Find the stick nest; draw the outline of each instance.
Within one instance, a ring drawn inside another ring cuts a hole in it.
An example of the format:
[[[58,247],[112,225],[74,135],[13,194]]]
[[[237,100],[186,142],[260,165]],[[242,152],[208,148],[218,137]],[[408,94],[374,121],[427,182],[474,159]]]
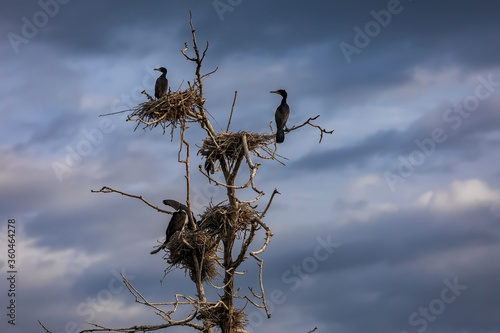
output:
[[[208,323],[211,325],[221,327],[222,321],[227,319],[227,315],[224,313],[228,312],[222,304],[216,304],[218,305],[200,309],[200,313],[197,319],[202,320],[206,323]],[[233,326],[232,326],[235,330],[242,329],[247,325],[248,321],[247,317],[243,309],[237,309],[235,308],[232,315],[232,320]]]
[[[167,262],[170,266],[168,270],[175,268],[179,268],[189,271],[189,275],[192,280],[196,282],[195,268],[196,268],[194,255],[201,266],[201,276],[202,282],[210,280],[214,280],[220,275],[217,269],[218,261],[217,251],[219,250],[219,242],[226,232],[235,229],[238,236],[249,229],[252,223],[251,219],[255,217],[259,214],[247,204],[241,204],[237,209],[233,209],[230,205],[218,205],[208,207],[202,216],[196,231],[186,229],[182,232],[176,232],[170,239],[166,247],[169,253],[165,258]]]
[[[257,149],[261,149],[272,155],[271,149],[268,146],[275,143],[275,135],[271,134],[251,133],[243,131],[235,133],[220,133],[213,138],[208,136],[203,142],[203,144],[198,153],[205,157],[208,164],[210,162],[213,167],[221,156],[226,156],[228,161],[235,161],[240,155],[244,154],[244,150],[242,140],[243,135],[246,135],[247,143],[249,151],[255,153]]]
[[[204,101],[200,93],[199,87],[195,86],[191,86],[187,89],[168,93],[168,94],[158,100],[154,100],[148,95],[150,100],[142,103],[132,109],[132,113],[128,117],[127,121],[138,121],[137,126],[144,124],[146,128],[152,129],[160,125],[164,130],[172,124],[173,129],[176,125],[190,121],[196,121],[198,117],[197,109],[203,107]]]
[[[229,205],[217,205],[208,207],[207,209],[201,217],[200,227],[208,234],[213,236],[218,235],[224,235],[225,232],[234,228],[239,232],[248,230],[252,223],[251,219],[255,217],[259,214],[247,204],[241,204],[236,210]]]
[[[195,262],[194,255],[199,265],[201,264],[201,280],[203,282],[217,278],[219,274],[217,270],[217,257],[218,243],[217,239],[202,230],[192,231],[187,230],[183,232],[177,232],[172,236],[167,245],[169,253],[166,259],[171,268],[178,267],[188,271],[191,279],[196,283]]]

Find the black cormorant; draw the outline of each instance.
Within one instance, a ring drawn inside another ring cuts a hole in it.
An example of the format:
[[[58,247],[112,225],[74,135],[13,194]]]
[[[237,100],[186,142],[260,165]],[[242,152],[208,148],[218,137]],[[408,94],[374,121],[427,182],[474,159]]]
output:
[[[155,96],[158,100],[159,99],[167,94],[168,86],[168,79],[166,78],[167,70],[166,68],[162,67],[156,69],[155,70],[163,72],[161,76],[157,78],[155,86]]]
[[[194,216],[194,214],[189,214],[189,210],[187,206],[175,200],[170,199],[166,199],[162,202],[166,205],[171,207],[175,210],[181,210],[188,214],[188,228],[191,230],[196,230],[197,228],[197,222]]]
[[[185,211],[180,210],[175,212],[174,212],[168,226],[166,230],[166,238],[163,244],[159,247],[151,252],[151,254],[153,254],[158,253],[158,252],[166,247],[170,239],[177,231],[181,231],[186,223],[187,219],[187,215]]]
[[[275,120],[277,128],[276,139],[276,143],[283,143],[285,135],[284,130],[286,123],[290,113],[290,109],[287,103],[286,104],[287,95],[286,91],[282,89],[275,91],[271,91],[271,93],[275,93],[281,95],[282,99],[281,103],[276,110],[275,115]]]

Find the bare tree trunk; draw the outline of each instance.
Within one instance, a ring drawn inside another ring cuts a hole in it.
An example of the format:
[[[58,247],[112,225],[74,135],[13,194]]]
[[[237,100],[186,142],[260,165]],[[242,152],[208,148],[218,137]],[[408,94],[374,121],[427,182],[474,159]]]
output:
[[[232,251],[234,243],[235,236],[235,232],[234,228],[230,228],[227,232],[227,238],[223,241],[224,249],[224,266],[225,270],[224,283],[224,294],[221,301],[225,304],[224,314],[224,318],[221,323],[221,329],[222,333],[234,333],[233,324],[233,316],[234,308],[233,304],[234,286],[234,276],[232,268],[233,263],[232,258]]]
[[[234,333],[234,327],[233,321],[234,311],[233,299],[234,295],[234,271],[232,253],[234,244],[236,237],[236,225],[238,217],[237,212],[238,205],[234,188],[228,187],[227,189],[227,193],[230,205],[232,209],[230,221],[232,221],[225,227],[227,228],[222,240],[223,244],[224,258],[223,267],[224,265],[225,273],[223,282],[224,288],[224,294],[221,300],[225,304],[224,314],[224,318],[220,324],[222,333]],[[223,168],[227,184],[233,186],[242,158],[242,155],[235,164],[233,168],[233,172],[229,173],[226,163],[222,163]]]

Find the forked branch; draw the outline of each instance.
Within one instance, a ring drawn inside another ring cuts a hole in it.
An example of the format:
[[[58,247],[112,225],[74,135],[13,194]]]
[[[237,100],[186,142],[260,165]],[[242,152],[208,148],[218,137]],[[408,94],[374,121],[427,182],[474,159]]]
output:
[[[320,125],[314,124],[311,121],[315,120],[320,116],[318,115],[314,117],[311,117],[306,121],[302,124],[297,126],[293,126],[292,128],[287,128],[283,131],[286,133],[296,130],[306,125],[309,125],[313,127],[318,128],[319,131],[320,129],[320,138],[319,143],[321,143],[323,136],[323,134],[333,134],[334,130],[328,131],[322,128]]]
[[[271,315],[268,309],[265,294],[263,283],[262,272],[263,272],[264,260],[257,256],[266,250],[268,245],[273,234],[270,228],[259,218],[255,216],[252,221],[261,225],[266,231],[266,239],[262,247],[258,251],[250,252],[250,255],[255,258],[258,262],[259,268],[259,280],[261,292],[261,296],[257,296],[251,289],[252,294],[256,297],[262,299],[263,306],[269,319]]]

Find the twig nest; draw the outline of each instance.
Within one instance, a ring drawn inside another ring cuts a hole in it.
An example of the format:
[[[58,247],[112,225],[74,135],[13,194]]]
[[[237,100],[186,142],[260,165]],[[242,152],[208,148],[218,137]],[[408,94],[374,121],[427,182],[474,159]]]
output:
[[[214,137],[208,137],[204,140],[199,152],[211,165],[215,165],[218,159],[223,156],[229,161],[235,161],[240,155],[244,154],[244,150],[242,140],[243,135],[246,135],[249,152],[254,152],[258,149],[261,149],[269,153],[272,152],[268,145],[274,145],[275,134],[248,133],[250,132],[241,131],[236,133],[221,133]]]
[[[207,209],[201,217],[201,221],[199,225],[208,235],[223,235],[227,230],[236,229],[237,232],[248,230],[252,224],[251,220],[259,214],[247,204],[241,204],[236,210],[229,205],[217,205],[208,207]]]
[[[172,267],[178,267],[189,271],[190,278],[196,282],[196,270],[195,259],[201,266],[201,278],[202,282],[215,279],[218,275],[217,266],[217,258],[218,242],[216,238],[201,230],[191,231],[187,230],[183,232],[176,232],[171,238],[167,246],[169,254],[166,258],[168,264]]]
[[[197,318],[197,319],[202,321],[211,325],[217,326],[221,328],[222,321],[226,321],[228,317],[226,314],[227,311],[223,304],[219,303],[214,306],[208,306],[200,309],[200,313]],[[237,330],[238,329],[242,329],[248,324],[248,320],[245,313],[243,309],[234,308],[232,316],[232,327]]]
[[[152,129],[160,124],[164,130],[171,125],[174,127],[179,124],[191,121],[196,121],[198,117],[198,108],[203,107],[203,100],[198,86],[192,86],[187,89],[182,91],[171,92],[158,100],[151,100],[140,104],[132,109],[132,113],[128,117],[128,121],[137,121],[139,125],[144,124],[146,128]]]

